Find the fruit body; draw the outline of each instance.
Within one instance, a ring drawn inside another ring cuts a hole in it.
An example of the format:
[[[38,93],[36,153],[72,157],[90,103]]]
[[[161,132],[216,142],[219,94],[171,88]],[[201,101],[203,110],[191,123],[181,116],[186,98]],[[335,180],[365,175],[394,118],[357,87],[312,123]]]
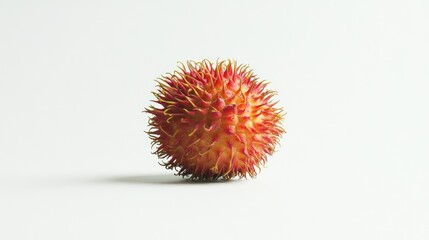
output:
[[[236,62],[231,60],[213,63],[205,60],[201,62],[188,61],[186,65],[181,64],[178,71],[164,75],[158,80],[158,91],[153,93],[159,106],[151,106],[145,110],[150,114],[148,134],[159,158],[166,159],[160,164],[169,169],[175,169],[179,175],[195,180],[212,180],[223,179],[228,180],[234,177],[255,177],[260,166],[266,162],[267,156],[272,154],[279,139],[284,132],[281,123],[283,116],[282,108],[277,108],[272,100],[275,93],[266,89],[267,83],[258,79],[248,66],[242,65],[237,66]]]

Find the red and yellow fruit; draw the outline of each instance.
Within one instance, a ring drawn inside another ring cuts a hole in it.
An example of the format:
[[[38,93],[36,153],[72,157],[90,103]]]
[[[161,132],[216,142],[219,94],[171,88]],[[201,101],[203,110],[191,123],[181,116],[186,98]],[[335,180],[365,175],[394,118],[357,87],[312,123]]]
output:
[[[195,180],[210,180],[223,179],[228,180],[234,177],[255,177],[260,166],[266,162],[267,156],[272,154],[279,139],[284,132],[281,123],[283,118],[282,109],[276,107],[272,99],[274,95],[273,91],[266,90],[267,83],[259,80],[250,68],[245,65],[237,65],[235,61],[225,61],[213,63],[206,60],[200,62],[188,61],[186,65],[181,64],[178,70],[161,77],[158,82],[158,91],[154,93],[158,107],[151,106],[145,111],[150,114],[148,134],[159,158],[166,159],[162,164],[168,169],[175,169],[179,175]]]

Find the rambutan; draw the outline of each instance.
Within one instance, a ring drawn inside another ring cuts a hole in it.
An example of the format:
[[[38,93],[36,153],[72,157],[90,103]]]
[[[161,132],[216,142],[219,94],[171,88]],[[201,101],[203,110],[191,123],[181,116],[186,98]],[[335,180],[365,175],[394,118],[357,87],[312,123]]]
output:
[[[194,180],[214,180],[221,179],[228,180],[237,176],[241,178],[249,176],[253,178],[257,175],[257,170],[267,161],[267,156],[272,154],[284,130],[281,125],[283,118],[283,110],[274,106],[278,103],[273,101],[274,91],[266,90],[267,83],[259,80],[248,65],[237,65],[236,61],[231,60],[212,63],[206,59],[200,62],[188,61],[186,65],[179,63],[179,70],[163,75],[158,80],[158,91],[153,93],[156,98],[153,102],[157,103],[159,107],[151,106],[144,111],[150,114],[148,134],[159,158],[167,160],[159,163],[169,169],[176,169],[176,174]]]

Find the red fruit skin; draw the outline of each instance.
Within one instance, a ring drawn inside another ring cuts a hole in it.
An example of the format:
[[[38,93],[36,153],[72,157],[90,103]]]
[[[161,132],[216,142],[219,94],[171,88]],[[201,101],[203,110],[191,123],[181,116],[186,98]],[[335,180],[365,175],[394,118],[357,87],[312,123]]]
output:
[[[150,114],[148,135],[152,141],[152,147],[156,148],[155,154],[161,159],[166,159],[160,164],[169,169],[176,169],[176,174],[194,180],[215,180],[219,179],[228,180],[235,177],[244,178],[256,176],[261,165],[265,164],[268,155],[273,153],[281,135],[285,132],[281,125],[284,116],[282,108],[276,108],[277,102],[271,101],[276,92],[266,90],[267,83],[259,80],[253,72],[247,65],[239,65],[231,60],[212,63],[206,59],[201,62],[188,61],[186,65],[180,63],[179,70],[167,74],[158,79],[158,91],[153,93],[156,98],[157,107],[151,106],[144,111]]]

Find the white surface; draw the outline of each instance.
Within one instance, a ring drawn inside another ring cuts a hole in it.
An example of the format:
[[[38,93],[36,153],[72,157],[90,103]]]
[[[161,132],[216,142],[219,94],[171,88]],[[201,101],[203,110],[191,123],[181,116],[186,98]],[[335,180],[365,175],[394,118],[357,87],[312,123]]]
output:
[[[0,239],[92,239],[339,239],[381,239],[396,240],[429,239],[429,128],[428,97],[429,63],[429,1],[143,1],[12,1],[0,0]],[[285,124],[288,133],[282,140],[282,146],[255,180],[205,184],[186,184],[158,165],[156,156],[150,154],[149,139],[144,133],[148,116],[140,111],[149,104],[155,84],[153,80],[161,74],[175,69],[177,61],[232,58],[251,65],[259,76],[272,82],[269,88],[278,90],[280,103],[288,112]]]

